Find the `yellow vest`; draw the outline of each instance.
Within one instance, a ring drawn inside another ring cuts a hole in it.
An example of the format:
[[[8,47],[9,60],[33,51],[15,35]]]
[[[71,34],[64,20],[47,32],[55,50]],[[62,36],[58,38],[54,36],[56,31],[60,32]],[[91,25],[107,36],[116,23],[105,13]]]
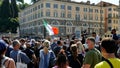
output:
[[[111,58],[109,59],[108,59],[112,64],[114,68],[120,68],[120,59],[116,58]],[[96,64],[94,68],[110,68],[110,66],[106,61],[102,61],[104,62],[101,62],[97,64]]]

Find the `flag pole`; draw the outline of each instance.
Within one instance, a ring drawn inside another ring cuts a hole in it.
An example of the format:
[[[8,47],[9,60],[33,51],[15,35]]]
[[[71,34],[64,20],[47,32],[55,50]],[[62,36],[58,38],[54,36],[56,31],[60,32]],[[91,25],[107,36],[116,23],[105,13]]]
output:
[[[44,36],[43,34],[45,40],[46,36],[46,29],[44,25],[43,26],[43,32]],[[44,20],[42,20],[43,22],[44,24]]]

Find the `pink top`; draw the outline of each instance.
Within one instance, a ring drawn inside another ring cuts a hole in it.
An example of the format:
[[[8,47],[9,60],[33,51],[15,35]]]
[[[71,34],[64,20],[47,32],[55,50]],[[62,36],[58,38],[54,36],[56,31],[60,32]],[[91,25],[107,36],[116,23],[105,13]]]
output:
[[[6,68],[16,68],[14,60],[10,58],[8,58],[8,59],[5,63]]]

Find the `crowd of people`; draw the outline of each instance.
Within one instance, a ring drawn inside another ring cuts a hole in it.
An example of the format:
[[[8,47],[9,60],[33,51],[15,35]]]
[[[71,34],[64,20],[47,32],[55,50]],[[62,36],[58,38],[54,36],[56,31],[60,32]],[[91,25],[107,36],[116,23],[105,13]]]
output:
[[[17,66],[17,62],[19,62],[23,63],[27,65],[27,68],[120,68],[120,55],[119,38],[117,38],[115,29],[112,32],[113,36],[112,38],[108,38],[108,37],[102,39],[94,32],[93,32],[91,37],[85,38],[83,34],[82,37],[82,39],[79,39],[74,36],[74,37],[61,38],[57,38],[51,39],[49,38],[41,40],[27,39],[23,39],[25,38],[11,40],[6,38],[2,38],[0,41],[0,68],[16,68]]]

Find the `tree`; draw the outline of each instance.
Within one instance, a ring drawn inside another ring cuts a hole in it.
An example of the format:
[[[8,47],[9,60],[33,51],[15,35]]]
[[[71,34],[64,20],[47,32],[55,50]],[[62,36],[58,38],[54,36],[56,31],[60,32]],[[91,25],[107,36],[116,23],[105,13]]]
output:
[[[5,19],[5,18],[9,18],[11,15],[10,5],[9,0],[3,0],[2,4],[1,5],[0,14],[0,18]]]
[[[3,0],[1,5],[0,8],[0,32],[9,32],[9,31],[13,33],[16,33],[17,31],[17,27],[19,26],[18,19],[18,13],[19,11],[17,5],[16,0],[11,0],[11,4],[9,1],[10,0]],[[23,3],[23,0],[17,0],[20,1]],[[0,2],[1,2],[1,1],[0,0]]]
[[[24,0],[15,0],[22,3],[24,3]]]
[[[18,17],[18,14],[19,10],[17,5],[16,0],[11,0],[11,10],[12,18],[14,18]]]
[[[36,3],[38,1],[36,0],[31,0],[32,3]]]
[[[0,32],[9,32],[16,33],[17,32],[17,28],[19,25],[18,20],[18,16],[19,8],[17,4],[17,2],[22,2],[20,3],[21,5],[20,6],[22,9],[27,8],[25,7],[29,5],[25,3],[24,4],[24,0],[9,0],[11,1],[7,0],[0,0]]]
[[[30,5],[26,3],[22,4],[19,3],[18,6],[20,10],[22,10],[29,6]]]

